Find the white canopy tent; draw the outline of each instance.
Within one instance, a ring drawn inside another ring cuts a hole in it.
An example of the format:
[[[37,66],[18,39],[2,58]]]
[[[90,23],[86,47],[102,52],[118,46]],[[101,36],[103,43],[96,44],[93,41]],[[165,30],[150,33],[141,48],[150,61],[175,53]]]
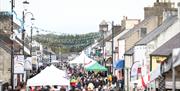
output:
[[[73,64],[84,64],[84,65],[88,64],[92,62],[93,62],[95,61],[87,56],[86,55],[83,50],[80,55],[73,60],[68,63]]]
[[[66,72],[61,70],[60,70],[53,65],[49,66],[51,67],[47,67],[34,77],[30,79],[28,79],[27,84],[27,86],[44,86],[48,85],[52,86],[53,85],[57,85],[61,86],[62,85],[69,86],[70,84],[70,80],[64,77],[66,77]]]

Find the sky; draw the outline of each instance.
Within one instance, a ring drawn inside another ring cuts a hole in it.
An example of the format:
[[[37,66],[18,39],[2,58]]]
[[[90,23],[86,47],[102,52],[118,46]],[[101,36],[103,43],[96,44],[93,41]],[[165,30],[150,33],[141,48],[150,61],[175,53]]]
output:
[[[21,3],[25,0],[15,0],[15,7],[14,9],[17,14],[17,15],[20,19],[22,16],[22,12],[25,8],[29,12],[33,13],[34,17],[36,20],[33,22],[34,26],[38,27],[39,29],[39,33],[45,33],[42,31],[49,31],[50,33],[63,34],[61,33],[70,34],[83,34],[91,32],[98,32],[99,30],[99,24],[104,20],[108,22],[114,21],[115,24],[120,24],[121,20],[122,20],[123,16],[127,16],[130,19],[141,19],[142,21],[144,14],[144,7],[152,6],[153,4],[156,0],[26,0],[31,3],[27,6],[25,6]],[[10,0],[0,0],[0,10],[3,11],[10,10]],[[27,14],[25,19],[27,27],[32,23],[28,22],[32,16]],[[179,0],[171,0],[176,2]]]

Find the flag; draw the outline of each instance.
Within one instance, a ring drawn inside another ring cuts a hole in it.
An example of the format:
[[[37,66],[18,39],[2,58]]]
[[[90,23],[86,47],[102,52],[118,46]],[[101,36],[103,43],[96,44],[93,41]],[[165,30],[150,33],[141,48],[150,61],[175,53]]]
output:
[[[143,76],[141,74],[141,78],[142,86],[145,88],[147,88],[147,84],[146,86]]]
[[[150,81],[150,71],[148,74],[148,81]]]

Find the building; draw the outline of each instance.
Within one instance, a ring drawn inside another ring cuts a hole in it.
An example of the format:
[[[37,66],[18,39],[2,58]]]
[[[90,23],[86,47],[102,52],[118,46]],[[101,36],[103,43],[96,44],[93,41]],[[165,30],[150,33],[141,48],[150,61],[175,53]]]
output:
[[[120,48],[121,48],[120,50],[123,50],[126,52],[124,54],[126,55],[122,55],[124,53],[121,53],[121,57],[122,56],[124,56],[125,62],[125,76],[128,76],[126,77],[125,78],[125,88],[128,89],[129,87],[128,83],[127,85],[129,79],[127,78],[130,78],[130,74],[127,73],[130,73],[130,69],[132,64],[133,64],[132,58],[132,54],[128,54],[128,53],[137,41],[138,41],[142,38],[158,25],[157,23],[157,19],[159,19],[155,16],[150,16],[152,17],[149,17],[145,19],[136,25],[126,33],[122,36],[119,39],[119,44],[124,44],[124,47],[119,47]],[[129,76],[126,75],[128,74]],[[123,49],[122,48],[125,48]]]
[[[130,76],[130,74],[133,72],[129,71],[133,69],[130,69],[134,66],[133,64],[140,60],[139,57],[133,57],[137,54],[134,54],[135,49],[134,46],[138,41],[142,39],[162,23],[163,19],[163,16],[165,16],[164,12],[163,14],[163,9],[164,11],[169,10],[176,11],[176,9],[168,9],[173,7],[171,6],[166,6],[167,3],[172,3],[170,2],[160,2],[157,0],[154,4],[154,6],[152,7],[145,7],[144,10],[145,13],[144,16],[145,19],[141,22],[138,24],[123,36],[118,39],[123,42],[124,42],[125,46],[125,75],[127,75],[126,79],[125,80],[125,84],[126,88],[130,88],[130,81],[127,80],[131,80],[131,87],[135,88],[137,85],[137,81],[133,80]],[[143,55],[139,54],[138,54],[142,59]],[[157,12],[155,13],[148,13],[150,12]],[[136,70],[141,70],[137,68]],[[165,8],[165,6],[167,7],[169,8]],[[136,78],[135,75],[134,78]],[[162,13],[161,11],[162,9]],[[140,49],[142,49],[141,47]],[[142,51],[143,53],[143,50]],[[128,79],[129,78],[131,79]]]
[[[12,40],[10,38],[14,39],[13,38],[11,35],[12,34],[11,31],[11,16],[9,12],[0,12],[0,52],[1,50],[0,55],[0,80],[3,81],[3,85],[5,83],[10,83],[11,81],[11,74],[12,76],[11,69],[11,51],[12,53],[11,48],[12,42],[11,42]],[[14,54],[20,54],[21,46],[17,43],[19,42],[14,41]],[[19,28],[19,26],[15,23],[13,23],[14,27],[13,25],[13,29],[18,30]]]
[[[14,87],[20,82],[26,81],[26,71],[24,67],[24,66],[26,62],[26,58],[30,56],[30,44],[29,46],[30,41],[26,41],[30,39],[26,38],[24,39],[25,41],[23,46],[23,40],[21,38],[22,35],[20,26],[18,24],[14,23],[13,24],[13,32],[12,34],[11,27],[11,14],[8,12],[0,12],[0,46],[1,44],[0,48],[1,52],[0,59],[1,57],[0,62],[1,63],[0,66],[1,67],[0,74],[0,80],[2,80],[4,84],[5,83],[11,83],[13,80]],[[14,61],[14,74],[12,74],[11,69],[13,66],[11,65],[11,61]],[[12,78],[11,76],[15,77],[14,78],[12,81],[11,77]],[[22,65],[19,65],[19,63],[22,63]],[[11,45],[12,47],[13,46],[13,49],[11,49]],[[13,41],[13,45],[12,45],[12,41]],[[24,52],[24,56],[23,54]],[[15,59],[12,59],[13,58]]]
[[[180,54],[178,54],[180,46],[180,43],[176,42],[179,41],[180,41],[180,33],[177,34],[172,38],[165,43],[150,54],[150,59],[152,60],[150,60],[152,63],[152,67],[154,63],[155,64],[159,64],[161,67],[157,70],[159,70],[159,74],[158,72],[152,72],[152,77],[156,77],[157,80],[155,81],[159,84],[156,85],[156,87],[161,89],[168,90],[168,89],[171,90],[173,86],[173,73],[172,69],[174,68],[175,69],[176,81],[175,79],[176,84],[174,84],[176,88],[176,89],[180,89],[180,74],[177,73],[180,71],[178,68],[180,67],[180,59],[179,61]],[[151,78],[154,79],[156,78]],[[157,71],[156,69],[155,71]]]

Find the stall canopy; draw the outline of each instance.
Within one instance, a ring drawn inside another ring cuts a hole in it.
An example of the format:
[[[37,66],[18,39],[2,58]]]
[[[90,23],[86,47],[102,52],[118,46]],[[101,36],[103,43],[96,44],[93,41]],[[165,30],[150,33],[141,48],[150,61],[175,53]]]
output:
[[[86,55],[83,50],[80,55],[73,60],[68,63],[73,64],[85,64],[85,65],[90,63],[94,61],[94,60],[90,58],[87,56]]]
[[[66,78],[66,72],[61,70],[60,70],[53,65],[49,66],[51,67],[47,67],[38,74],[32,78],[28,79],[27,82],[27,86],[42,86],[51,85],[49,86],[56,85],[61,85],[65,86],[63,85],[69,86],[70,82],[68,78]]]
[[[89,63],[84,65],[85,68],[89,67],[95,64],[96,63],[98,62],[95,61],[93,61]]]
[[[91,65],[92,66],[85,67],[85,70],[88,71],[107,71],[107,68],[101,65],[97,62]]]
[[[117,60],[114,64],[114,68],[117,69],[123,69],[124,67],[124,60]]]

